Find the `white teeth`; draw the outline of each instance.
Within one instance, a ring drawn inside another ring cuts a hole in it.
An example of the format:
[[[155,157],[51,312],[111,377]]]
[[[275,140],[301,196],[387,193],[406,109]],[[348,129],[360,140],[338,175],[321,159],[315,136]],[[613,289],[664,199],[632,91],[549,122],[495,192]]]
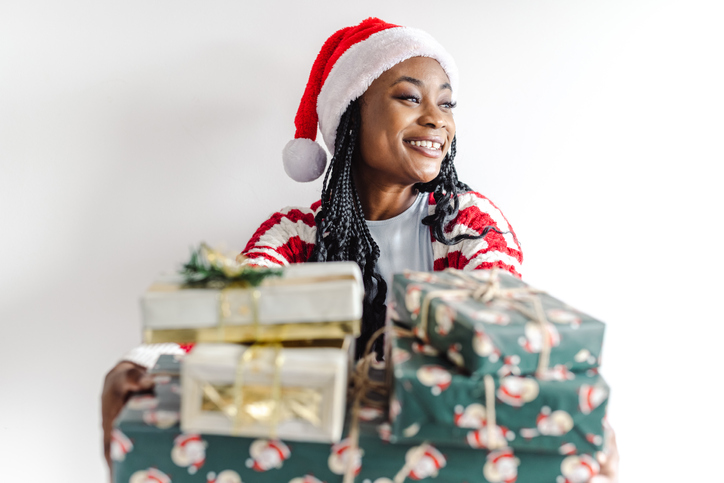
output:
[[[441,148],[441,144],[436,142],[427,141],[423,140],[424,141],[410,141],[410,144],[414,146],[425,147],[425,148],[438,150]]]

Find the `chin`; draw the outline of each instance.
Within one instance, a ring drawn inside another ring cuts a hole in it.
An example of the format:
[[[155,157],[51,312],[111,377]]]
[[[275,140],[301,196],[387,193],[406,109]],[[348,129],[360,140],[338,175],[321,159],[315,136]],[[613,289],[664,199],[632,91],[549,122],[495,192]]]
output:
[[[424,183],[422,184],[428,183],[434,180],[439,175],[440,171],[440,167],[438,166],[436,170],[424,173],[420,173],[420,176],[418,176],[418,183]]]

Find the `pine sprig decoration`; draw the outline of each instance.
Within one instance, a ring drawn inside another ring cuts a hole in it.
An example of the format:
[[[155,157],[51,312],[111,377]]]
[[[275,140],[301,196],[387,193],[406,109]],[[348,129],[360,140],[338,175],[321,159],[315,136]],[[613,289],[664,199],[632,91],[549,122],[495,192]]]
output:
[[[242,266],[233,259],[226,256],[202,243],[198,248],[192,249],[189,261],[183,265],[179,272],[183,277],[186,285],[192,287],[221,288],[233,285],[244,287],[255,287],[261,284],[269,276],[281,276],[283,270],[279,269],[253,268]]]

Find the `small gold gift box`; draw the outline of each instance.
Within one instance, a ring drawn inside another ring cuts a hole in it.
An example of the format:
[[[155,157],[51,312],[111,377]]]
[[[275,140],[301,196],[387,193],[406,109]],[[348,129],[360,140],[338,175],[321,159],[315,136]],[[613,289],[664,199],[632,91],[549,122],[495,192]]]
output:
[[[318,442],[337,442],[341,437],[344,418],[348,377],[354,339],[349,335],[346,339],[247,346],[232,344],[197,344],[182,362],[182,400],[181,427],[184,432],[259,437]]]

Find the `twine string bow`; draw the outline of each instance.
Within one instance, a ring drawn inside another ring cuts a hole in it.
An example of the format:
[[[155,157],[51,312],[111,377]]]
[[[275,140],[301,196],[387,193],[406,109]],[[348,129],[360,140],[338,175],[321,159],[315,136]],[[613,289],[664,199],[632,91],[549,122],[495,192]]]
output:
[[[537,289],[530,287],[511,288],[505,289],[501,287],[497,268],[490,269],[488,281],[483,281],[462,270],[449,268],[443,271],[455,276],[456,280],[442,282],[449,283],[451,288],[433,290],[427,293],[421,302],[420,317],[420,327],[423,337],[427,338],[430,315],[429,311],[432,300],[439,298],[470,298],[485,304],[498,300],[504,301],[508,305],[532,321],[538,324],[541,334],[541,347],[536,375],[541,376],[548,370],[552,341],[551,334],[548,328],[550,324],[547,319],[539,294],[544,293]]]

